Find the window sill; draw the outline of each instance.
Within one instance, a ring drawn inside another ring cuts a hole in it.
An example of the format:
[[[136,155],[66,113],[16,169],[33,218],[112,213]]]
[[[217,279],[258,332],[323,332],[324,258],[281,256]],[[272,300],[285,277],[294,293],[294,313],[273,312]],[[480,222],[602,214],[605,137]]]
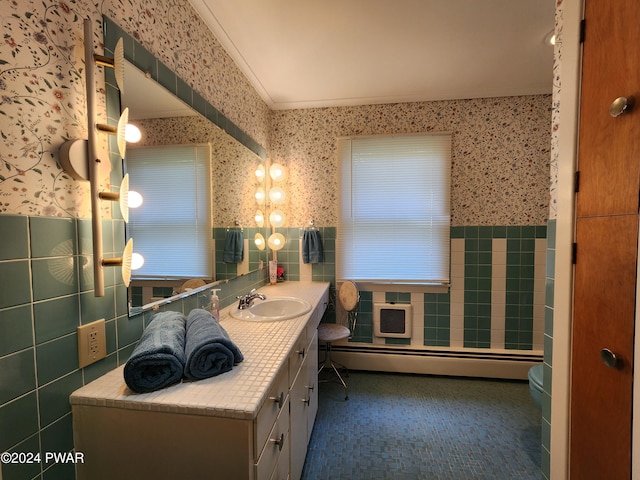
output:
[[[449,293],[450,284],[422,284],[412,283],[390,282],[358,281],[354,281],[360,290],[376,292],[384,292],[401,289],[403,292],[418,293]],[[339,285],[345,280],[338,280]]]

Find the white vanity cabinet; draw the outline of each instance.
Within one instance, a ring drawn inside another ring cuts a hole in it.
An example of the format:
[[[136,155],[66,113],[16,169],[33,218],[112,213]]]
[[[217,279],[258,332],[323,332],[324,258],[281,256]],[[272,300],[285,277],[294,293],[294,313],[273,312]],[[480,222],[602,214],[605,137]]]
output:
[[[290,434],[291,442],[290,446],[291,452],[291,479],[299,479],[302,472],[308,444],[318,408],[317,376],[318,352],[317,333],[306,347],[304,358],[296,377],[292,384],[290,392]]]
[[[244,354],[245,360],[229,372],[209,379],[183,383],[147,394],[132,394],[125,385],[120,367],[73,393],[71,397],[75,450],[84,454],[85,463],[77,465],[77,480],[124,479],[157,480],[178,478],[236,480],[299,480],[318,406],[317,377],[317,328],[328,302],[328,284],[316,282],[287,282],[273,287],[267,286],[259,290],[269,297],[290,296],[306,299],[313,307],[310,312],[298,318],[279,322],[256,323],[233,319],[228,316],[228,308],[222,311],[221,323]]]
[[[309,441],[318,409],[318,349],[317,328],[328,305],[328,291],[313,313],[304,333],[298,340],[289,360],[289,375],[291,380],[290,393],[290,416],[291,458],[290,479],[300,479]]]
[[[260,480],[270,480],[277,464],[281,461],[286,464],[290,454],[290,413],[288,379],[288,368],[282,368],[273,387],[269,392],[268,400],[261,409],[254,423],[255,435],[253,444],[255,464],[255,479]]]

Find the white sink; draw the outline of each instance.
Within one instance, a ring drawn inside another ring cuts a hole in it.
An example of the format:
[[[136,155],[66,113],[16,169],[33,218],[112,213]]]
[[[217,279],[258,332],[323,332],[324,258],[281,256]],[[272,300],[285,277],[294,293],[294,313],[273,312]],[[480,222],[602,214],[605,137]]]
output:
[[[258,299],[249,307],[245,309],[240,309],[236,308],[231,310],[230,315],[235,318],[245,320],[260,322],[279,321],[294,318],[302,315],[306,313],[311,309],[311,305],[304,300],[292,297],[278,297],[276,298],[268,298],[263,301]]]

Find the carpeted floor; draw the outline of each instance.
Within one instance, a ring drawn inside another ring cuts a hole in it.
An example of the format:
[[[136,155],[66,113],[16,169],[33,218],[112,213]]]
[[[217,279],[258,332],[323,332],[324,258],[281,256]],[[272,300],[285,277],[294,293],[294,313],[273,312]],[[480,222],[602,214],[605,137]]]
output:
[[[336,383],[320,383],[319,408],[302,475],[302,480],[373,479],[468,480],[482,479],[509,480],[540,479],[541,415],[530,396],[527,382],[476,379],[366,372],[350,372],[347,382],[349,386],[349,401],[344,401],[344,390]]]

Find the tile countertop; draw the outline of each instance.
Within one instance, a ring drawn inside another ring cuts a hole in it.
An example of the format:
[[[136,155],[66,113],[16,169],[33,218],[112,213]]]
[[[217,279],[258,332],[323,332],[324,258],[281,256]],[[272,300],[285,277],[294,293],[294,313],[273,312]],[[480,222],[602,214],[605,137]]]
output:
[[[270,386],[276,374],[287,358],[293,346],[329,285],[325,282],[286,282],[272,286],[267,285],[257,290],[266,295],[268,299],[286,296],[300,298],[309,302],[312,307],[308,313],[294,319],[272,322],[255,322],[240,320],[230,317],[229,312],[238,305],[234,304],[221,310],[221,324],[244,355],[244,361],[237,365],[229,372],[207,379],[195,381],[186,381],[151,393],[137,394],[128,389],[123,378],[123,365],[117,368],[72,393],[69,399],[72,405],[86,405],[106,407],[247,419],[255,418],[265,399]]]

